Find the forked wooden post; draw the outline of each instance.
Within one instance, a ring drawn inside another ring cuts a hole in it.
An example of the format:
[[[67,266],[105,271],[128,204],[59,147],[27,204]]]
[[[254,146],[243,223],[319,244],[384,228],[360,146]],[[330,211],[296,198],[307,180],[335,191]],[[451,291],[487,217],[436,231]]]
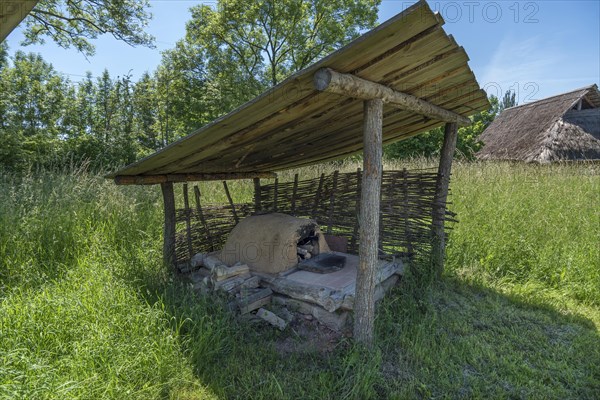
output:
[[[458,127],[456,123],[447,123],[445,126],[443,147],[442,147],[438,171],[438,181],[436,187],[435,199],[432,212],[432,228],[433,234],[432,259],[438,278],[442,273],[444,268],[445,248],[445,241],[444,224],[447,196],[448,198],[452,161],[456,148]]]
[[[176,229],[175,202],[173,186],[173,182],[165,182],[161,184],[164,207],[164,219],[163,242],[163,260],[165,264],[174,268],[176,263],[175,242]]]
[[[254,200],[255,214],[256,214],[260,213],[261,209],[261,189],[260,178],[253,178],[254,190]]]
[[[378,257],[380,195],[382,171],[382,134],[383,102],[380,98],[364,101],[364,121],[363,142],[364,146],[363,163],[364,170],[362,175],[359,232],[359,266],[357,275],[356,292],[354,308],[354,336],[355,340],[364,344],[370,348],[373,344],[375,308],[375,286],[376,268]]]

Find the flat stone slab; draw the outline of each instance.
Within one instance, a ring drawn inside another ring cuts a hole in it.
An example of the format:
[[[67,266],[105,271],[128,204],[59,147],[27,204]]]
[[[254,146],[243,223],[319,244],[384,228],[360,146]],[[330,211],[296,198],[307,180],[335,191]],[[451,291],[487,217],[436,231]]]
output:
[[[346,256],[330,253],[322,253],[309,259],[302,260],[297,266],[298,269],[322,274],[328,274],[343,269],[346,262]]]
[[[334,254],[346,257],[345,267],[340,270],[324,274],[312,272],[304,270],[299,270],[288,275],[285,278],[289,280],[303,284],[325,287],[335,290],[342,290],[356,283],[356,279],[358,264],[358,256],[349,254],[332,252]]]
[[[279,276],[271,274],[256,273],[261,279],[262,283],[271,288],[275,292],[296,299],[319,305],[329,312],[333,312],[341,308],[349,310],[353,309],[353,305],[356,288],[356,278],[358,267],[358,256],[344,253],[332,252],[347,257],[345,267],[341,270],[325,274],[301,270],[295,270],[284,276]],[[380,286],[385,281],[397,274],[403,274],[403,263],[399,260],[394,261],[378,260],[376,276],[376,285]]]

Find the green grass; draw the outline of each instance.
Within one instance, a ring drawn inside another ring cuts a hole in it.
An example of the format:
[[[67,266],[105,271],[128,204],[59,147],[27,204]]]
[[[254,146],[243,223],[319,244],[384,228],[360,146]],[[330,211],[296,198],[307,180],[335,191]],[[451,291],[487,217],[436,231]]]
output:
[[[447,269],[442,281],[431,288],[420,288],[409,275],[377,309],[377,350],[368,354],[344,339],[330,352],[281,352],[282,345],[303,341],[293,330],[281,332],[235,319],[216,302],[195,296],[187,285],[173,278],[160,263],[162,222],[160,191],[151,187],[120,187],[82,172],[63,175],[44,174],[19,180],[0,176],[0,398],[13,399],[110,399],[320,398],[511,398],[592,399],[600,397],[600,213],[600,173],[595,165],[534,166],[503,164],[457,164],[454,170],[452,208],[459,215],[449,240]],[[201,184],[204,201],[226,201],[223,191],[218,183]],[[252,183],[235,182],[229,185],[236,201],[251,200]],[[422,160],[406,167],[422,167],[428,164]],[[358,165],[344,164],[341,169],[354,170]],[[293,171],[280,176],[282,180],[293,178]],[[335,167],[329,164],[320,168],[326,173]],[[302,173],[319,174],[321,169]]]

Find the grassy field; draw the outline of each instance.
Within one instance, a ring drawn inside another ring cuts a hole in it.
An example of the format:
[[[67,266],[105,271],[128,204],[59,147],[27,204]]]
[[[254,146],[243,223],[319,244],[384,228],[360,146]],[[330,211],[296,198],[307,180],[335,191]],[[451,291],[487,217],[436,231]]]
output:
[[[600,171],[597,165],[532,166],[501,164],[458,164],[454,170],[452,202],[460,222],[454,225],[449,241],[447,269],[443,280],[429,289],[420,288],[409,275],[379,307],[377,317],[377,350],[369,355],[346,339],[330,345],[331,351],[287,351],[303,340],[293,329],[281,332],[235,319],[216,302],[196,297],[187,286],[172,277],[160,264],[162,222],[160,190],[149,187],[120,187],[84,173],[48,174],[17,180],[0,176],[0,399],[202,399],[235,398],[270,399],[465,398],[600,399]],[[217,184],[204,184],[204,195],[209,202],[226,200]],[[230,186],[237,200],[248,200],[252,194],[250,184],[236,183]]]

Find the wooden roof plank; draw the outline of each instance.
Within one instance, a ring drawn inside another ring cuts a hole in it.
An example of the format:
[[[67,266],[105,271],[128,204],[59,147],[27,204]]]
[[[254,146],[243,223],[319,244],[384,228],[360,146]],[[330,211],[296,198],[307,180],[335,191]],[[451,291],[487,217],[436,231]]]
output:
[[[357,68],[367,60],[383,52],[394,43],[405,40],[418,33],[440,23],[439,17],[434,15],[425,1],[421,0],[401,13],[358,38],[342,48],[309,67],[294,74],[278,85],[226,115],[201,128],[190,135],[121,170],[119,174],[135,175],[150,170],[157,169],[181,158],[194,153],[196,149],[211,145],[242,128],[249,126],[249,121],[266,118],[291,104],[298,99],[315,92],[311,84],[313,72],[324,66],[332,65],[342,70]],[[404,30],[395,29],[398,23],[402,23]],[[288,99],[289,93],[299,93],[292,99]],[[353,53],[355,57],[350,57],[348,53]]]
[[[226,138],[212,146],[203,148],[196,152],[169,164],[168,169],[158,168],[150,173],[162,172],[163,173],[170,173],[181,168],[188,168],[193,165],[201,163],[204,158],[219,153],[224,150],[241,143],[245,143],[247,147],[252,147],[252,144],[256,138],[263,136],[268,136],[266,128],[272,126],[276,126],[278,130],[284,130],[289,128],[294,125],[299,125],[303,119],[309,119],[308,125],[314,125],[314,114],[310,114],[311,112],[318,113],[323,104],[332,103],[328,110],[322,111],[323,115],[328,112],[339,108],[341,103],[335,102],[335,95],[332,96],[316,92],[306,97],[305,101],[299,101],[269,118],[268,122],[259,126],[247,127]],[[462,65],[465,59],[463,54],[459,53],[453,53],[451,57],[445,60],[448,65]],[[411,80],[411,75],[405,75],[404,80]],[[430,64],[432,73],[437,70]],[[250,136],[244,135],[250,131],[254,133]],[[439,70],[443,71],[443,65],[438,65]],[[291,119],[296,112],[299,116]]]
[[[288,125],[281,127],[277,127],[274,131],[264,132],[254,138],[249,138],[243,148],[246,152],[252,150],[257,152],[261,149],[268,150],[279,143],[284,142],[289,142],[291,136],[298,136],[302,137],[304,142],[311,140],[310,133],[316,131],[323,132],[340,123],[347,124],[350,120],[359,123],[362,121],[362,103],[345,99],[339,103],[334,103],[329,109],[322,112],[316,119],[314,115],[310,115],[310,122],[301,124],[301,119],[294,120]],[[454,88],[456,96],[464,93],[454,84],[454,80],[459,78],[450,77],[446,77],[448,81],[439,81],[432,87],[447,95],[441,99],[447,101],[448,95],[446,85]],[[212,152],[218,155],[218,160],[223,160],[223,162],[231,162],[231,159],[227,159],[227,155]],[[234,154],[234,158],[240,156],[234,153],[239,149],[234,147],[229,149],[229,154]],[[179,164],[178,167],[187,168],[195,164],[183,165]],[[206,153],[199,153],[204,156]],[[344,106],[342,110],[340,104]]]
[[[425,99],[438,106],[444,103],[466,116],[472,114],[472,108],[458,106],[467,97],[457,89],[469,84],[475,89],[479,87],[467,64],[468,56],[441,27],[445,21],[432,11],[424,0],[419,2],[347,45],[235,110],[154,154],[119,171],[118,175],[146,175],[150,174],[268,172],[316,159],[334,159],[350,152],[356,152],[355,146],[360,146],[362,115],[362,102],[316,91],[312,85],[312,76],[319,68],[328,67],[343,73],[355,72],[358,76]],[[431,124],[439,124],[439,121],[427,121],[420,116],[404,111],[393,111],[386,108],[386,119],[384,124],[418,133]],[[389,133],[384,132],[384,140],[389,139]],[[477,95],[476,90],[470,90],[471,95]]]
[[[399,138],[412,136],[430,127],[440,126],[442,122],[431,120],[427,121],[414,114],[407,118],[402,118],[384,125],[384,143],[390,143],[398,140]],[[315,141],[314,146],[315,148],[332,146],[336,149],[341,149],[346,147],[350,150],[348,154],[355,154],[360,149],[362,138],[356,135],[346,136],[345,140],[340,137],[336,137],[336,140],[329,140],[325,138],[320,141]],[[481,110],[481,105],[485,105],[484,109],[489,106],[486,99],[482,100],[478,98],[468,100],[466,104],[454,109],[455,113],[464,109],[476,109]],[[304,153],[302,159],[309,163],[320,158],[306,158],[308,153]],[[272,165],[268,163],[263,163],[263,165],[255,164],[255,168],[260,165],[260,167]],[[401,134],[395,134],[396,130],[401,130]],[[342,130],[347,130],[347,128],[342,128]]]
[[[359,141],[354,146],[343,146],[347,151],[343,153],[339,153],[334,156],[323,156],[322,154],[311,157],[305,157],[298,161],[294,161],[283,164],[277,164],[277,167],[281,170],[303,167],[319,163],[338,160],[360,153],[362,145]],[[412,130],[405,131],[401,134],[384,139],[384,144],[387,144],[395,142],[401,139],[406,139],[416,135],[421,132],[441,126],[442,123],[438,121],[430,121]],[[260,168],[268,168],[270,164],[265,164]],[[473,104],[473,108],[477,108],[475,104]],[[485,107],[490,106],[487,103]],[[395,129],[399,129],[402,127],[398,127]],[[454,111],[459,111],[458,109]]]
[[[13,0],[9,1],[2,1],[3,4],[0,4],[0,43],[4,41],[8,36],[27,16],[37,4],[40,0]]]
[[[244,159],[239,166],[243,168],[251,168],[256,158],[260,158],[275,148],[280,148],[283,152],[299,149],[303,144],[312,143],[316,137],[322,136],[322,132],[326,132],[332,128],[343,131],[347,135],[360,137],[362,122],[362,101],[349,101],[353,104],[348,104],[348,100],[344,100],[345,107],[342,112],[333,106],[331,115],[326,114],[311,122],[308,126],[297,124],[302,130],[297,129],[273,131],[265,134],[267,138],[261,137],[242,148],[252,154],[246,154]],[[453,88],[453,96],[449,96],[448,90],[439,90],[446,95],[436,99],[437,104],[441,104],[445,107],[455,106],[457,95],[459,100],[468,99],[473,96],[477,96],[478,92],[469,89],[466,96],[461,87],[470,83],[470,81],[463,79],[462,86],[454,83],[455,78],[450,78],[446,81],[442,81],[442,87]],[[227,154],[219,154],[213,158],[205,159],[195,166],[197,167],[213,163],[235,164],[239,155],[239,148],[231,148]],[[401,112],[389,111],[384,114],[384,120],[387,124],[392,114],[396,120],[400,116],[411,116],[407,111]],[[343,138],[337,135],[331,140],[338,143]],[[292,139],[295,137],[302,137],[301,143]],[[417,116],[414,121],[421,121],[422,117]],[[273,153],[268,155],[273,158]]]

